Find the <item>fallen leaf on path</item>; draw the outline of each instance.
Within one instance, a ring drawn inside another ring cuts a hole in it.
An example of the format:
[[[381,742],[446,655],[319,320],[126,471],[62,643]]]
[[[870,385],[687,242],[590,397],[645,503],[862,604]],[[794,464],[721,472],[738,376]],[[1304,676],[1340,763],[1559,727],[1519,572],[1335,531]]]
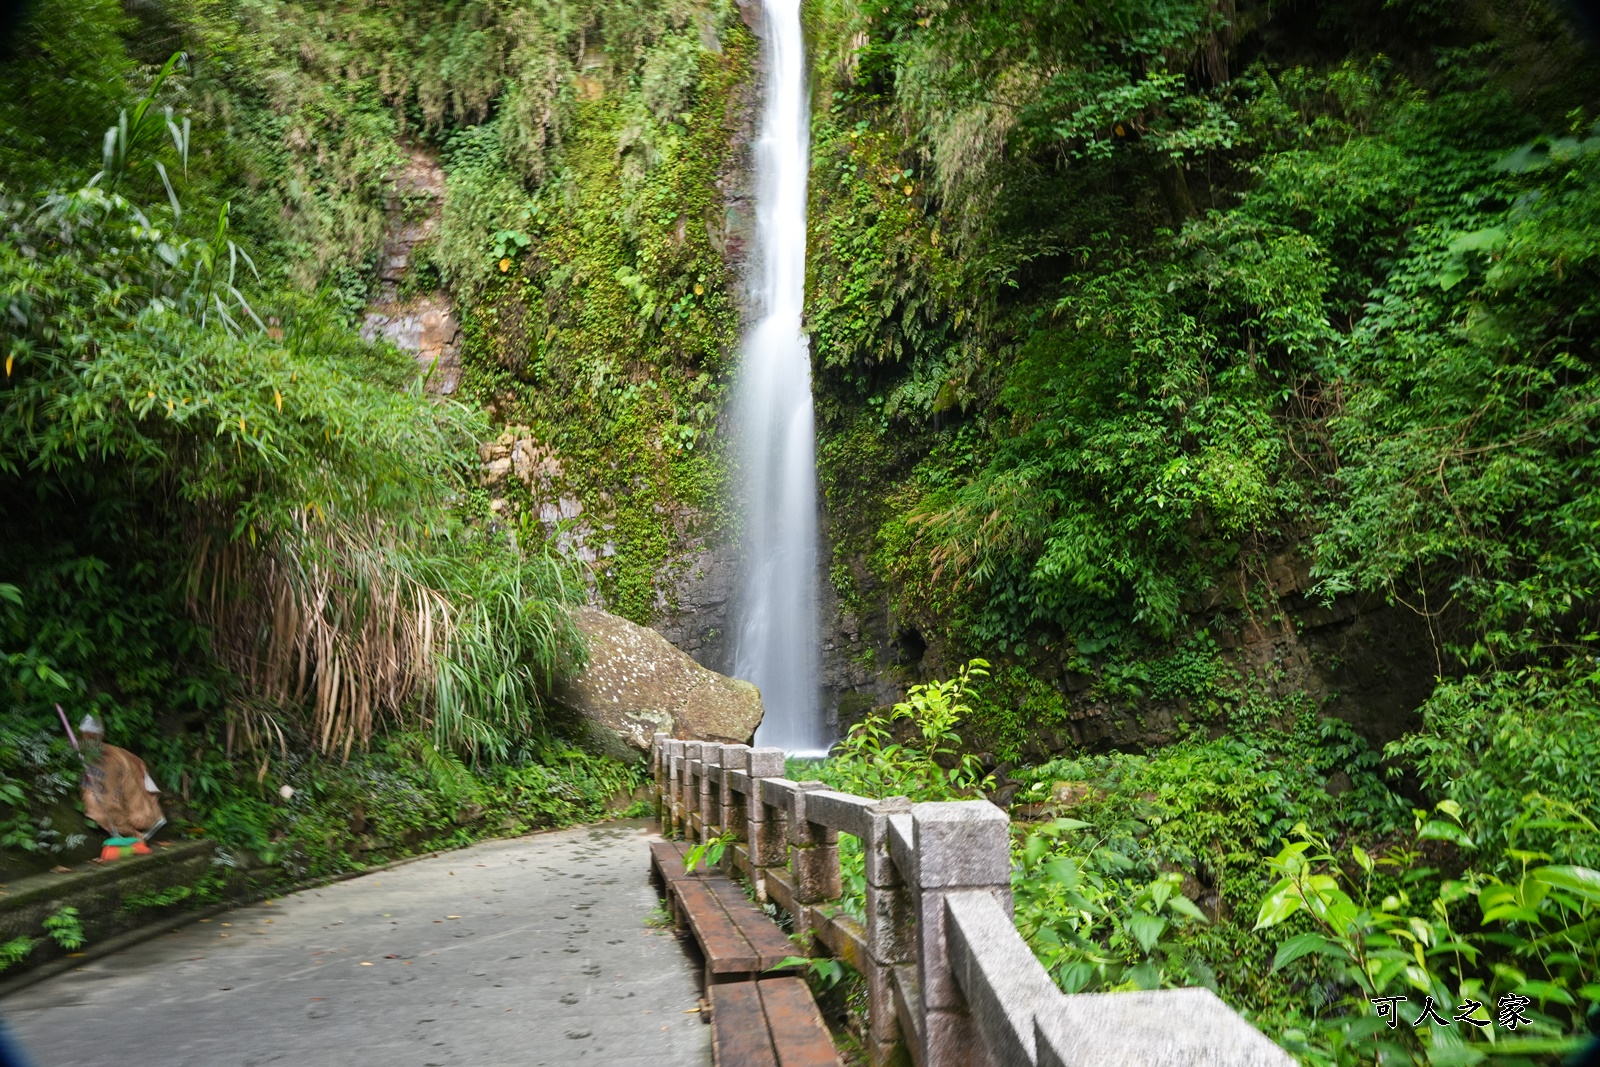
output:
[[[368,967],[373,966],[373,963],[364,961],[359,964],[362,966],[366,966]]]
[[[71,873],[73,868],[64,865],[58,865],[51,868],[51,873]]]

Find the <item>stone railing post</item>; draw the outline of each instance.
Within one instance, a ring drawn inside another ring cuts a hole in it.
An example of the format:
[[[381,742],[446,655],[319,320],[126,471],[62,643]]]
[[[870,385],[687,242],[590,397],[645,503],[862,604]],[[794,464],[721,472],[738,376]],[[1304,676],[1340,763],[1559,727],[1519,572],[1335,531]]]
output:
[[[683,815],[680,829],[684,840],[698,842],[700,830],[699,814],[700,810],[700,789],[699,780],[703,773],[702,755],[703,743],[696,741],[685,741],[684,746],[684,769],[681,781],[680,803]]]
[[[911,886],[893,862],[890,853],[890,816],[910,814],[912,803],[905,797],[890,797],[878,802],[871,811],[865,835],[859,838],[864,855],[866,948],[869,959],[864,971],[868,997],[868,1056],[871,1067],[881,1067],[905,1060],[901,1052],[905,1045],[895,1006],[893,968],[916,963],[916,915]]]
[[[1008,917],[1012,912],[1009,818],[997,807],[985,801],[919,803],[912,807],[913,846],[915,855],[914,896],[919,983],[925,1020],[921,1035],[923,1051],[919,1067],[972,1067],[985,1062],[980,1036],[951,967],[946,922],[946,897],[954,890],[985,890],[992,894]]]
[[[723,748],[719,779],[718,808],[718,823],[723,831],[733,833],[736,839],[742,841],[746,839],[747,819],[743,792],[735,788],[736,775],[748,775],[748,759],[750,747],[742,744],[725,744]]]
[[[649,755],[651,776],[657,819],[664,831],[667,827],[667,817],[665,813],[665,804],[667,777],[666,742],[670,736],[663,732],[656,732],[653,736]]]
[[[707,742],[702,744],[702,771],[699,782],[700,842],[706,842],[715,838],[720,831],[719,805],[722,751],[724,746],[720,743]]]
[[[765,878],[767,870],[784,867],[787,862],[787,825],[786,810],[766,803],[763,792],[763,780],[782,778],[785,772],[785,755],[782,749],[773,747],[752,748],[748,755],[749,792],[746,796],[747,840],[751,870],[750,878],[757,900],[764,904],[769,900]]]
[[[809,946],[814,927],[807,906],[837,900],[843,891],[838,852],[838,830],[808,820],[806,813],[806,793],[826,790],[826,783],[809,780],[799,782],[791,797],[792,808],[788,822],[789,857],[795,885],[794,929],[802,945]]]
[[[681,807],[681,781],[684,770],[684,741],[669,739],[664,744],[665,753],[664,758],[667,770],[666,791],[664,798],[663,832],[683,832],[683,813]]]

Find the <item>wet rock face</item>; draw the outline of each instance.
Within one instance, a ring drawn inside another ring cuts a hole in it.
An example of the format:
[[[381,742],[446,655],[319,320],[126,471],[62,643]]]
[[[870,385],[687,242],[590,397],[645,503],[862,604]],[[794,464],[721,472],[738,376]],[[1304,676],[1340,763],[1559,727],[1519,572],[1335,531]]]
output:
[[[435,234],[441,218],[446,179],[438,160],[417,148],[403,168],[395,174],[386,200],[387,226],[379,274],[380,287],[377,299],[370,305],[360,332],[368,341],[383,337],[414,356],[421,371],[428,374],[428,390],[448,396],[458,388],[461,374],[460,329],[450,296],[442,290],[401,297],[401,287],[411,268],[415,250]]]
[[[701,537],[664,573],[657,605],[658,615],[653,627],[676,646],[684,650],[697,662],[713,670],[724,672],[733,669],[733,653],[731,605],[734,594],[738,565],[737,547]]]
[[[625,758],[640,758],[649,747],[654,733],[663,730],[676,738],[748,744],[763,715],[759,691],[749,683],[726,677],[702,667],[656,632],[587,605],[573,610],[573,620],[585,637],[589,658],[588,666],[556,692],[555,699],[567,719],[565,724],[597,749]]]
[[[480,465],[479,482],[495,494],[489,506],[496,515],[511,517],[515,510],[504,495],[519,481],[526,488],[533,511],[560,551],[593,568],[596,562],[616,555],[616,546],[609,538],[610,525],[602,524],[597,531],[575,489],[565,478],[564,462],[553,446],[539,442],[526,427],[508,427],[495,439],[479,445]]]

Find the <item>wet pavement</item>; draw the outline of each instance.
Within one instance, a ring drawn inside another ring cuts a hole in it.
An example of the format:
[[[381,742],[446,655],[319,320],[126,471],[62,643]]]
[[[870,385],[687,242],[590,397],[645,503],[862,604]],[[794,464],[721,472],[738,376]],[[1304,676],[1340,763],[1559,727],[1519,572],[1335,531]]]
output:
[[[659,901],[647,878],[651,825],[639,820],[487,843],[216,916],[34,985],[0,1002],[0,1012],[41,1067],[242,1067],[275,1063],[300,1067],[535,1067],[584,1064],[708,1067],[711,1030],[694,1014],[698,993],[693,966],[672,932],[647,924]]]

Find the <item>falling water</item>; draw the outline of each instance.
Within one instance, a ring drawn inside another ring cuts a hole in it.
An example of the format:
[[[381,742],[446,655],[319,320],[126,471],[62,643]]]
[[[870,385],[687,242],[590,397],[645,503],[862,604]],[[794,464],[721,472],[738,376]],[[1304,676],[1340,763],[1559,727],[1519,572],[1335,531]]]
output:
[[[818,699],[817,550],[817,503],[809,344],[801,325],[805,267],[808,116],[804,52],[798,0],[765,0],[763,25],[767,63],[764,109],[757,149],[758,209],[756,249],[760,267],[754,296],[759,320],[747,337],[736,406],[745,519],[734,674],[759,686],[767,714],[756,736],[759,744],[779,746],[790,752],[815,754],[827,749]]]

